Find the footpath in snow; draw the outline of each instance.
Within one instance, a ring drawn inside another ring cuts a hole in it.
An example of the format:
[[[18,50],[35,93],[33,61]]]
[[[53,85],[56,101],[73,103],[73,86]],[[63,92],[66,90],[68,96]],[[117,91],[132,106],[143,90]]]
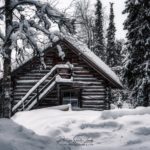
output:
[[[25,137],[25,142],[33,143],[37,142],[37,144],[41,144],[43,146],[46,142],[47,146],[54,146],[53,148],[49,147],[49,149],[56,150],[60,148],[63,150],[109,150],[107,149],[116,150],[150,150],[150,107],[147,108],[141,107],[134,109],[117,109],[99,112],[100,111],[67,111],[53,110],[48,108],[18,113],[14,116],[12,118],[13,121],[35,132],[37,137],[30,131],[30,132],[21,127],[18,128],[16,124],[14,128],[18,131],[11,131],[8,136],[12,137],[9,135],[21,130],[25,131],[25,136],[22,136],[20,133],[16,135],[14,139],[18,136]],[[18,145],[23,144],[23,141],[18,141]],[[48,136],[43,138],[39,136]],[[25,150],[30,150],[29,148]],[[30,142],[27,140],[31,140]]]

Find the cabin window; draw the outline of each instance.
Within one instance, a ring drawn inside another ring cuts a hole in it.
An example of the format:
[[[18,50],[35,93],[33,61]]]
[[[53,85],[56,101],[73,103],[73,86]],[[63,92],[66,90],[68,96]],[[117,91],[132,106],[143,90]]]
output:
[[[79,106],[78,101],[78,92],[74,91],[66,91],[62,93],[62,98],[63,104],[71,104],[73,109],[77,108]]]

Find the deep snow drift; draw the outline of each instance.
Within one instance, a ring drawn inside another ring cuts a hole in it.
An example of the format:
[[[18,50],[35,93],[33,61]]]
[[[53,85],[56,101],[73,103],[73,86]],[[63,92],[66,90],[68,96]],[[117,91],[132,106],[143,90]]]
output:
[[[60,145],[62,149],[69,150],[77,150],[81,149],[92,150],[109,150],[107,149],[116,150],[150,150],[150,108],[145,108],[141,107],[134,110],[130,109],[117,109],[100,112],[96,111],[68,111],[52,110],[48,108],[24,112],[17,113],[12,119],[17,123],[22,125],[27,128],[33,130],[37,134],[47,136],[51,139],[53,138],[56,142],[58,146]]]
[[[7,119],[0,119],[0,150],[58,150],[56,149],[61,150],[63,149],[58,145],[56,143],[53,139],[47,137],[36,135],[33,131],[26,129],[23,127],[15,123],[11,120]]]

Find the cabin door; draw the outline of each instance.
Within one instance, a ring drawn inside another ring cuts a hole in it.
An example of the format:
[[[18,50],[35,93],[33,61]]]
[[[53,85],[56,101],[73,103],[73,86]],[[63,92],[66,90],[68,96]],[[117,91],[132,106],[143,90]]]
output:
[[[61,90],[61,94],[62,104],[71,104],[72,108],[72,109],[76,109],[80,107],[80,98],[79,100],[80,95],[80,91],[75,89],[74,90],[70,89],[72,90],[67,89],[69,90]]]

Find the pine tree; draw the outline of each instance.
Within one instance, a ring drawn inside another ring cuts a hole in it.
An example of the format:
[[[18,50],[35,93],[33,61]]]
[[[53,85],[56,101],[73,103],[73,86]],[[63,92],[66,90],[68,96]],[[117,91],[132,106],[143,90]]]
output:
[[[102,4],[100,0],[97,0],[97,2],[95,6],[96,6],[96,10],[95,14],[96,18],[95,20],[94,35],[94,41],[95,45],[93,50],[96,55],[100,57],[104,60],[105,53],[104,38],[103,32],[104,34],[103,27],[103,17],[102,8]]]
[[[123,52],[124,54],[125,49],[124,48],[124,43],[125,43],[123,39],[119,39],[121,40],[116,40],[115,44],[116,58],[117,58],[116,63],[115,65],[118,66],[122,66],[122,61],[124,58],[123,54],[124,56]]]
[[[108,65],[112,67],[115,66],[117,60],[115,56],[116,56],[116,52],[115,41],[115,34],[116,30],[114,22],[114,14],[113,7],[113,3],[110,3],[110,12],[109,21],[109,25],[107,31],[107,41],[106,56],[106,61]]]
[[[128,54],[128,58],[125,65],[124,72],[124,76],[127,82],[129,88],[132,92],[131,91],[131,95],[133,102],[134,106],[148,106],[150,101],[150,94],[149,96],[150,88],[150,59],[149,61],[150,55],[150,2],[147,0],[127,0],[126,3],[126,7],[123,13],[127,13],[128,15],[126,20],[124,24],[124,28],[128,31],[127,36],[128,42],[125,44],[127,44]]]

